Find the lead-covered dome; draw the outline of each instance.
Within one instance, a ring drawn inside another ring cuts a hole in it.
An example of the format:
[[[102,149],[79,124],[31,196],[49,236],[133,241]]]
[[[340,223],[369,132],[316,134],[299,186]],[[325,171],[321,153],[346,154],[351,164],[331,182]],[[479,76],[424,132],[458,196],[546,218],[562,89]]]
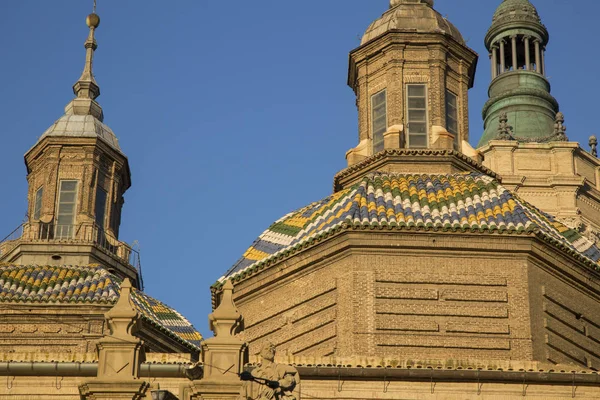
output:
[[[121,152],[118,140],[113,131],[105,124],[91,115],[81,115],[65,114],[60,118],[49,128],[45,131],[39,139],[38,143],[43,139],[47,137],[90,138],[98,138],[115,150]]]
[[[433,0],[391,0],[390,5],[390,9],[370,25],[364,35],[361,41],[361,45],[366,43],[373,39],[386,33],[392,31],[414,32],[421,33],[443,33],[453,38],[460,43],[465,45],[465,41],[458,29],[433,8]]]

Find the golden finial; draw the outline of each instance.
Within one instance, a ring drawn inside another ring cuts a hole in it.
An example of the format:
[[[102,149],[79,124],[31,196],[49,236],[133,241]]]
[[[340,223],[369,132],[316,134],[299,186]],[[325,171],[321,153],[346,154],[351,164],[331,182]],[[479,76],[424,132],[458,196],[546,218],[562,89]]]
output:
[[[95,12],[87,16],[86,21],[87,26],[94,29],[98,28],[98,27],[100,23],[100,19],[98,15]]]
[[[94,0],[93,3],[93,10],[91,14],[87,16],[86,22],[87,26],[94,29],[98,28],[98,27],[100,23],[100,19],[98,15],[96,14],[97,2],[98,1]]]

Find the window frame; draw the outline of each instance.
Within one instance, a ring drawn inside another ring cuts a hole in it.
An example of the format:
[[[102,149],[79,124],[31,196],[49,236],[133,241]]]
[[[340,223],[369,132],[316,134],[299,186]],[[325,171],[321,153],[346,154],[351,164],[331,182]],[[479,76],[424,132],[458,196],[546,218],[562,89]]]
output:
[[[108,206],[108,191],[100,186],[96,186],[96,195],[94,201],[94,218],[96,223],[100,229],[104,230],[106,224],[105,222],[108,209],[107,204]],[[102,219],[103,220],[99,221],[98,216],[98,195],[101,190],[104,194],[104,201],[103,208]]]
[[[32,218],[34,220],[39,220],[41,216],[41,212],[43,205],[43,200],[44,186],[42,185],[36,190],[35,195],[34,202],[33,206],[34,206]]]
[[[385,149],[384,139],[383,136],[387,130],[388,126],[388,111],[387,92],[387,88],[385,88],[371,95],[370,101],[371,105],[371,123],[372,141],[372,145],[373,155]],[[381,149],[377,150],[376,145],[375,116],[374,118],[375,110],[374,101],[376,96],[380,95],[382,94],[384,95],[385,117],[384,129],[381,133],[381,140],[380,142],[382,146]]]
[[[406,90],[406,94],[405,98],[406,104],[405,108],[406,114],[406,142],[408,148],[429,148],[429,137],[430,133],[429,128],[429,113],[428,90],[428,85],[425,83],[410,83],[405,86]],[[409,95],[409,88],[412,86],[422,86],[424,89],[425,109],[424,107],[425,115],[425,127],[426,131],[425,134],[418,133],[413,136],[425,136],[425,146],[421,147],[421,146],[416,147],[411,144],[411,140],[410,123],[409,117],[411,108],[409,106],[409,101],[411,97],[416,97]]]
[[[446,130],[450,133],[454,135],[454,147],[458,150],[460,139],[459,114],[459,96],[447,88],[446,90],[445,104],[446,108]],[[448,122],[450,115],[448,111],[449,109],[449,102],[448,100],[450,96],[453,96],[455,101],[455,118],[454,118],[456,125],[456,131],[452,132],[449,128],[449,122]]]
[[[59,189],[57,199],[56,217],[55,226],[55,238],[62,239],[72,238],[74,231],[74,226],[76,221],[77,209],[77,199],[79,191],[79,180],[75,179],[60,179],[59,182]],[[72,220],[71,224],[60,224],[59,219],[61,216],[60,211],[61,201],[64,193],[74,193],[73,203],[73,207]],[[62,186],[65,182],[75,182],[75,191],[63,192]],[[66,233],[62,227],[68,226]]]

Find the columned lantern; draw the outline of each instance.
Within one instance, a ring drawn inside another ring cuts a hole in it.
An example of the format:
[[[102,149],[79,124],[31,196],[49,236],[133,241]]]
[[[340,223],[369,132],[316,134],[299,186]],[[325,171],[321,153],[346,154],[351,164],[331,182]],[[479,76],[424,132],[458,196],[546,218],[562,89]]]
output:
[[[558,103],[550,93],[550,84],[546,77],[545,52],[549,39],[548,31],[542,23],[536,8],[527,0],[504,0],[495,13],[492,24],[485,38],[485,45],[489,52],[492,79],[489,90],[490,98],[483,108],[484,126],[485,130],[479,144],[480,148],[498,137],[498,125],[504,112],[511,127],[516,140],[524,142],[533,141],[540,142],[553,140],[556,133],[554,128],[559,108]]]

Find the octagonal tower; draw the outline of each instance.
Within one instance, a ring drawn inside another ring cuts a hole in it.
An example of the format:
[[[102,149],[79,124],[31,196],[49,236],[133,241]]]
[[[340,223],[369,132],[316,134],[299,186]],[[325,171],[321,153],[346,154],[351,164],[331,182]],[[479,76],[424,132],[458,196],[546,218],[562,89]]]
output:
[[[77,265],[100,264],[122,278],[128,277],[137,286],[141,285],[136,255],[132,248],[118,239],[125,191],[132,185],[128,160],[119,145],[117,137],[105,123],[103,109],[96,100],[101,92],[93,73],[93,61],[97,45],[95,34],[101,19],[95,14],[90,14],[86,20],[90,34],[85,42],[86,58],[83,73],[73,87],[75,98],[66,106],[64,115],[42,134],[38,141],[25,155],[29,186],[27,220],[15,234],[0,244],[0,262],[29,265]]]
[[[362,38],[361,45],[350,53],[350,60],[348,84],[356,94],[359,119],[359,144],[347,153],[348,166],[353,166],[385,150],[404,149],[438,149],[455,150],[470,153],[468,123],[468,90],[473,84],[478,54],[469,48],[457,28],[433,8],[433,0],[392,0],[388,11],[370,25]],[[465,143],[469,149],[463,151]]]
[[[522,200],[490,171],[458,151],[449,124],[447,93],[458,88],[459,111],[466,103],[466,93],[472,82],[475,56],[452,25],[433,10],[431,1],[392,0],[390,10],[370,26],[360,47],[350,54],[350,83],[357,93],[361,144],[348,153],[349,168],[337,174],[334,194],[282,217],[265,230],[212,288],[215,306],[221,301],[224,282],[233,281],[235,302],[244,317],[244,337],[253,355],[270,342],[276,345],[287,362],[338,365],[430,366],[432,375],[450,368],[517,368],[539,370],[545,365],[577,361],[578,365],[600,368],[600,359],[591,356],[598,342],[586,335],[584,325],[600,326],[598,297],[600,293],[600,248],[577,232]],[[465,140],[466,114],[458,114],[458,136]],[[372,397],[354,393],[360,399]]]

